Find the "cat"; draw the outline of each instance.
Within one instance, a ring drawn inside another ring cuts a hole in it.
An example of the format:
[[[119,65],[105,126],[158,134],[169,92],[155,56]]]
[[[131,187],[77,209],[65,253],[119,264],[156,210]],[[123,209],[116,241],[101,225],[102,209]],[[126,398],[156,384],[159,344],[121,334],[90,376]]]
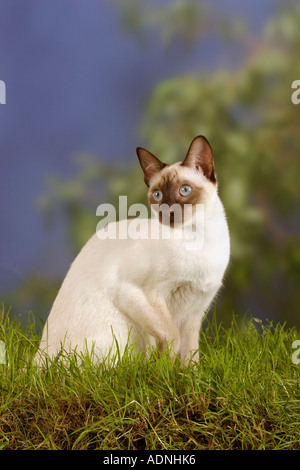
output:
[[[158,229],[156,236],[134,239],[107,238],[105,232],[106,228],[128,229],[130,220],[113,222],[93,235],[72,263],[55,300],[44,328],[36,360],[38,363],[46,352],[47,357],[54,358],[63,347],[65,351],[93,352],[95,360],[106,360],[117,351],[120,358],[127,344],[133,344],[135,349],[147,353],[149,345],[158,347],[160,352],[169,346],[172,356],[178,356],[183,363],[199,360],[199,333],[203,317],[219,290],[230,258],[230,237],[224,209],[219,196],[212,149],[205,136],[197,136],[192,142],[184,160],[170,165],[163,163],[145,148],[137,147],[137,154],[148,190],[148,200],[154,214],[152,218],[139,220],[140,230],[148,233],[150,227]],[[162,237],[161,229],[166,225],[169,218],[169,237]],[[187,236],[179,238],[174,236],[183,227]],[[190,234],[203,234],[192,245]],[[180,215],[173,207],[182,209]],[[188,206],[191,210],[185,211]]]

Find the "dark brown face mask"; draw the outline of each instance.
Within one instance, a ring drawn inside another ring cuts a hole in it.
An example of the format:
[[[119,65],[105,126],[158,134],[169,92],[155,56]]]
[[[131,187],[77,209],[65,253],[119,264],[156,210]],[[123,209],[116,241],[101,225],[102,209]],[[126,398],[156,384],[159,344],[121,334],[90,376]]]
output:
[[[214,185],[217,183],[212,150],[206,138],[202,136],[198,136],[192,142],[184,160],[178,167],[172,167],[162,162],[150,152],[142,148],[137,148],[137,154],[142,168],[144,172],[144,178],[145,182],[149,188],[148,195],[149,203],[153,210],[158,216],[160,222],[172,226],[181,224],[190,217],[193,211],[193,205],[204,203],[204,192],[203,188],[196,185],[181,174],[180,167],[185,167],[190,168],[204,175],[208,182]]]

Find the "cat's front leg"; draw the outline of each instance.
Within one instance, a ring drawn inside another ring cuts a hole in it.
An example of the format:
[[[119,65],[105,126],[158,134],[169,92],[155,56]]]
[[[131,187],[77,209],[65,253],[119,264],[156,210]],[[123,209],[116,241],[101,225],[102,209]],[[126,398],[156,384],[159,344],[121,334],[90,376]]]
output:
[[[119,290],[117,300],[120,310],[124,312],[131,322],[141,330],[153,336],[157,342],[160,353],[165,349],[167,345],[171,345],[171,354],[176,355],[180,346],[180,336],[178,327],[175,324],[168,309],[164,299],[159,296],[155,293],[146,293],[141,289],[131,284],[122,285]]]
[[[201,324],[202,319],[204,315],[199,315],[200,314],[188,315],[185,320],[180,326],[180,334],[181,338],[180,347],[178,353],[183,363],[187,365],[190,361],[197,362],[199,361],[199,335]]]

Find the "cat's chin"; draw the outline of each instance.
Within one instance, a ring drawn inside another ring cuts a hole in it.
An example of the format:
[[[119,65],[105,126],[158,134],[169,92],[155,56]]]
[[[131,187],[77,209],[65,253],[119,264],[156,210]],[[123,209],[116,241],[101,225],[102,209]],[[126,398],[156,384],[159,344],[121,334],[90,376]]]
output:
[[[190,219],[184,220],[175,220],[174,217],[170,216],[170,218],[166,220],[165,218],[159,217],[159,223],[164,226],[169,226],[170,228],[177,229],[183,228],[183,227],[191,224]]]
[[[178,228],[182,227],[186,225],[190,225],[193,218],[194,217],[190,214],[186,214],[186,215],[180,211],[177,214],[173,212],[169,213],[169,212],[160,211],[158,215],[156,212],[156,217],[157,217],[161,225],[169,226],[172,228]]]
[[[168,223],[160,221],[160,224],[167,227],[168,225],[171,228],[178,228],[182,227],[182,223],[177,223],[179,222],[175,223],[174,221],[171,221]]]
[[[168,213],[160,212],[159,215],[159,222],[163,225],[170,226],[171,228],[183,226],[182,216],[181,215],[176,217],[174,213]]]

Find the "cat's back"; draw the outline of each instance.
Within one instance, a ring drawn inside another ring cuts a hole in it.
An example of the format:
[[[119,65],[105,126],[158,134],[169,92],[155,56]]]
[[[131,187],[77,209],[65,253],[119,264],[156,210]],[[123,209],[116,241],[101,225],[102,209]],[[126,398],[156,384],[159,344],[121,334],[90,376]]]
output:
[[[116,222],[112,222],[102,229],[98,231],[88,240],[72,263],[63,283],[62,287],[70,287],[76,290],[90,288],[110,288],[112,284],[116,283],[119,272],[122,266],[128,267],[132,270],[134,261],[143,259],[144,263],[147,263],[147,258],[151,252],[150,246],[145,247],[145,242],[151,243],[151,219],[139,219],[139,229],[134,232],[134,228],[129,226],[132,220],[123,220]],[[142,266],[143,263],[136,263],[137,266]]]

